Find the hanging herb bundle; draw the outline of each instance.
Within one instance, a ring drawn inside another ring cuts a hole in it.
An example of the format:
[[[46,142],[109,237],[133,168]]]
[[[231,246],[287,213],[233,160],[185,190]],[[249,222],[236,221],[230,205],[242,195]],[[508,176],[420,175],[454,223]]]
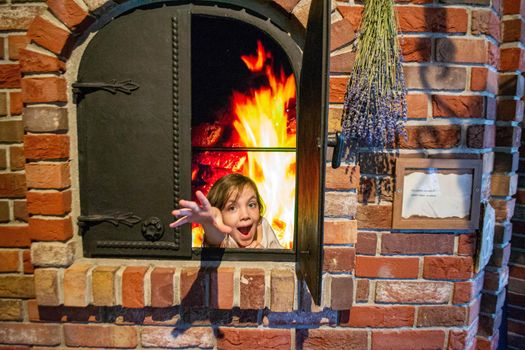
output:
[[[357,49],[355,61],[348,84],[344,102],[342,125],[343,134],[350,148],[359,147],[383,147],[391,145],[397,135],[405,136],[404,124],[407,115],[406,96],[406,90],[397,35],[395,16],[393,8],[393,0],[366,0],[361,24],[357,40]]]

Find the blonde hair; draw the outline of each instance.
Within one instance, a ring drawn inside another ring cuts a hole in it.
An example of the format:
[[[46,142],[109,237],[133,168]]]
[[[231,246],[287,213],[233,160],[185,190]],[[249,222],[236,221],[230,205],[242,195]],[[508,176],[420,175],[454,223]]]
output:
[[[246,186],[250,186],[256,194],[256,198],[259,208],[260,215],[263,216],[265,211],[265,204],[260,194],[254,181],[250,178],[240,174],[235,173],[229,174],[222,177],[214,183],[207,196],[207,198],[212,206],[216,207],[221,210],[224,209],[231,195],[237,190],[237,197],[240,195]]]

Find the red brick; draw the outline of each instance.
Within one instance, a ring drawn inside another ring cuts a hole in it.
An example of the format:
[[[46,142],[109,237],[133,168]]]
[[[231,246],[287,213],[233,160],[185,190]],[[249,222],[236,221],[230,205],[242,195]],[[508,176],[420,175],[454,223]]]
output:
[[[204,270],[196,268],[186,268],[181,271],[180,280],[180,291],[181,305],[191,307],[201,307],[205,305],[205,285],[207,276]]]
[[[470,234],[463,234],[459,235],[458,244],[458,255],[469,256],[474,256],[476,252],[476,236],[475,232]]]
[[[13,344],[42,345],[46,345],[51,346],[60,345],[61,341],[61,325],[42,324],[20,323],[0,323],[0,343],[7,344]]]
[[[0,67],[0,87],[5,89],[10,88],[19,88],[21,85],[21,79],[20,64],[2,64]]]
[[[461,128],[457,125],[445,125],[441,126],[410,126],[406,127],[407,139],[401,136],[398,142],[400,148],[411,149],[416,149],[423,148],[427,149],[442,148],[451,148],[456,147],[459,145],[461,137]]]
[[[49,160],[54,159],[69,158],[69,150],[70,144],[68,135],[49,135],[43,134],[37,135],[34,134],[30,135],[25,135],[24,142],[25,158],[33,160]]]
[[[71,218],[67,218],[61,219],[51,219],[29,218],[29,228],[28,232],[32,240],[47,241],[65,241],[71,238],[73,233],[73,228]]]
[[[384,350],[388,349],[393,350],[422,349],[443,349],[445,342],[445,331],[441,330],[410,330],[388,331],[381,331],[372,331],[372,349],[377,350]]]
[[[447,234],[383,234],[381,245],[381,254],[452,254],[454,246],[454,236]]]
[[[356,253],[360,255],[375,255],[376,253],[377,241],[377,237],[376,233],[370,232],[359,232],[357,241],[356,246]]]
[[[429,279],[452,279],[459,280],[472,278],[473,270],[473,259],[470,257],[424,257],[423,277]]]
[[[345,5],[342,3],[338,4],[337,9],[345,19],[349,21],[353,27],[357,27],[360,25],[362,18],[363,7],[361,6],[357,6]]]
[[[123,348],[135,348],[138,344],[138,337],[136,328],[130,326],[96,325],[68,324],[64,324],[64,337],[66,345],[72,347],[95,347],[108,348],[112,347]]]
[[[520,1],[506,0],[502,0],[501,3],[501,10],[503,15],[507,15],[518,14],[520,13]]]
[[[500,20],[498,16],[494,12],[490,10],[480,9],[482,10],[472,10],[472,22],[471,28],[472,34],[476,35],[485,34],[492,36],[494,39],[499,40],[500,36]]]
[[[217,350],[226,349],[233,350],[237,349],[242,350],[248,349],[289,350],[291,347],[291,334],[292,330],[288,329],[274,329],[226,328],[221,327],[218,331],[221,336],[217,338]]]
[[[356,218],[360,229],[388,229],[392,227],[392,205],[358,205]]]
[[[331,285],[330,308],[333,310],[347,310],[352,307],[353,299],[354,282],[352,276],[333,276],[331,280]]]
[[[496,138],[495,136],[496,147],[519,147],[521,139],[521,128],[516,126],[517,127],[509,126],[497,126],[496,129]]]
[[[509,276],[509,270],[508,266],[501,269],[494,271],[485,271],[484,278],[484,285],[483,289],[487,291],[498,292],[502,290],[508,282]],[[510,286],[508,290],[511,290]]]
[[[0,247],[29,247],[31,243],[27,230],[28,226],[26,225],[8,226],[2,225],[0,228]]]
[[[338,48],[342,46],[347,44],[355,38],[355,32],[358,28],[353,27],[350,22],[343,18],[340,21],[332,22],[330,27],[331,31],[330,40],[330,51],[333,51]]]
[[[400,40],[401,52],[404,62],[426,62],[430,61],[431,55],[431,38],[413,37],[405,37]]]
[[[27,190],[26,181],[26,177],[24,174],[14,173],[2,173],[0,176],[0,197],[5,198],[24,198]]]
[[[298,332],[298,343],[302,345],[302,350],[360,350],[369,348],[368,347],[367,331],[332,328],[326,328],[316,329],[312,328]]]
[[[339,220],[337,221],[324,221],[324,244],[353,244],[356,242],[357,230],[357,220]]]
[[[503,42],[507,42],[520,41],[521,35],[521,28],[523,24],[521,19],[517,18],[518,19],[511,19],[503,20],[501,24],[501,30],[502,38],[501,38]]]
[[[354,189],[358,188],[360,175],[359,166],[342,166],[334,170],[331,166],[326,168],[326,182],[325,187],[328,189],[345,190]]]
[[[460,33],[465,33],[467,30],[468,18],[468,14],[465,9],[453,8],[439,8],[427,7],[404,6],[400,7],[396,7],[397,18],[398,22],[399,30],[403,32],[437,32]]]
[[[344,102],[344,98],[346,91],[348,82],[348,78],[344,77],[330,77],[330,87],[329,102],[332,103],[340,103]]]
[[[69,163],[32,163],[26,165],[27,186],[30,188],[45,189],[62,189],[70,186]]]
[[[28,37],[24,35],[11,35],[8,37],[9,55],[10,60],[19,60],[19,53],[20,49],[21,49],[28,45],[29,41]]]
[[[22,49],[20,52],[20,61],[21,71],[25,73],[44,72],[65,72],[65,63],[57,58],[57,57],[37,52],[30,50]]]
[[[471,72],[471,84],[470,89],[473,91],[487,91],[496,94],[498,89],[498,82],[497,77],[498,77],[497,73],[493,71],[483,67],[472,67]]]
[[[520,61],[521,49],[516,47],[517,48],[500,48],[500,57],[498,67],[499,71],[512,71],[520,69]]]
[[[24,169],[26,161],[24,155],[24,148],[20,146],[11,146],[10,149],[10,166],[11,170],[15,171]]]
[[[144,277],[148,269],[147,267],[127,267],[124,271],[122,277],[122,306],[129,308],[142,308],[145,306],[144,299]]]
[[[432,98],[433,117],[438,117],[472,118],[483,118],[485,109],[483,96],[458,96],[434,95]]]
[[[509,220],[512,218],[514,211],[516,199],[507,200],[491,199],[490,202],[491,206],[495,209],[496,215],[496,221],[504,221]]]
[[[32,263],[31,255],[31,251],[30,250],[26,250],[24,251],[23,252],[23,269],[25,274],[32,274],[34,271],[34,267]]]
[[[0,273],[11,272],[18,272],[20,264],[20,255],[18,250],[2,250],[0,253]]]
[[[369,294],[370,284],[368,279],[360,279],[356,280],[356,297],[355,297],[357,302],[367,302],[369,297]]]
[[[213,270],[210,274],[210,307],[217,309],[230,309],[233,307],[234,287],[234,268],[221,267],[216,270]]]
[[[294,8],[295,8],[299,1],[300,0],[274,0],[274,3],[278,5],[288,12],[291,13]]]
[[[34,42],[56,54],[60,54],[64,51],[70,35],[67,31],[56,26],[39,15],[33,21],[28,30],[27,36]]]
[[[65,102],[67,102],[66,85],[65,79],[61,77],[38,77],[36,78],[26,78],[22,79],[22,89],[24,102],[29,103]]]
[[[252,269],[245,268],[241,269],[240,282],[240,309],[264,309],[265,285],[265,273],[263,269]]]
[[[495,146],[496,129],[494,125],[472,125],[467,127],[467,138],[466,142],[468,148],[490,148]]]
[[[415,307],[411,306],[363,306],[355,305],[350,309],[348,321],[347,321],[342,324],[352,327],[363,327],[384,328],[407,327],[411,327],[414,325],[415,315]]]
[[[523,117],[523,102],[514,100],[502,99],[497,99],[497,120],[504,121],[520,121]]]
[[[417,326],[422,327],[426,327],[443,326],[447,327],[454,326],[465,326],[467,319],[467,311],[465,307],[455,306],[420,306],[418,309]]]
[[[352,272],[354,268],[355,264],[355,249],[347,247],[324,247],[324,257],[323,270],[326,272]]]
[[[13,115],[21,115],[22,113],[23,108],[22,93],[18,92],[10,92],[10,114]]]
[[[293,271],[281,269],[271,270],[270,301],[270,309],[275,312],[290,312],[293,308],[295,292],[295,275]]]
[[[446,90],[464,90],[467,85],[466,79],[467,75],[466,68],[462,67],[427,66],[404,66],[405,79],[407,88],[412,89],[423,89]]]
[[[47,4],[52,13],[65,24],[71,29],[73,29],[83,22],[87,18],[88,14],[86,11],[73,0],[48,0]]]
[[[71,191],[53,192],[47,192],[29,191],[27,194],[27,209],[30,214],[51,215],[63,215],[69,213],[71,210],[71,197],[72,199]]]
[[[151,306],[160,308],[161,307],[168,307],[172,306],[174,301],[173,288],[173,277],[176,269],[170,268],[155,267],[151,274]]]
[[[395,278],[417,278],[419,270],[419,259],[410,257],[403,258],[393,257],[382,257],[356,256],[356,276],[363,277]]]
[[[428,118],[428,96],[423,94],[407,94],[407,98],[408,118]]]
[[[348,52],[343,52],[330,56],[330,69],[331,73],[350,73],[355,61],[356,53],[352,51]],[[329,127],[328,129],[330,133],[331,132],[340,131]],[[331,122],[329,125],[330,126],[334,125]]]
[[[27,222],[28,220],[28,214],[27,210],[26,201],[24,200],[18,200],[14,201],[14,208],[13,208],[15,220],[20,221]]]
[[[5,149],[1,149],[0,152],[0,170],[4,170],[7,169],[8,165],[7,160],[7,156],[6,151]]]
[[[476,63],[483,64],[488,62],[488,45],[487,40],[446,38],[438,38],[436,41],[436,62],[459,63]]]

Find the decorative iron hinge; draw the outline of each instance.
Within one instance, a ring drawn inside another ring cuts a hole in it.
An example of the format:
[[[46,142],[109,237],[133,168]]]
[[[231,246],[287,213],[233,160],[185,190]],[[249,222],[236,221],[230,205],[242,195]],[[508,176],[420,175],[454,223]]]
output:
[[[99,224],[103,222],[107,222],[112,224],[117,227],[119,224],[123,224],[129,227],[131,227],[138,223],[142,221],[142,219],[131,212],[123,213],[117,211],[111,214],[100,214],[85,216],[79,216],[77,219],[77,223],[81,229],[82,233],[91,226]]]
[[[86,82],[88,83],[77,82],[72,84],[73,90],[74,95],[84,94],[98,90],[104,90],[114,94],[121,92],[129,95],[135,90],[137,90],[140,86],[135,82],[130,79],[121,81],[115,79],[108,82]]]

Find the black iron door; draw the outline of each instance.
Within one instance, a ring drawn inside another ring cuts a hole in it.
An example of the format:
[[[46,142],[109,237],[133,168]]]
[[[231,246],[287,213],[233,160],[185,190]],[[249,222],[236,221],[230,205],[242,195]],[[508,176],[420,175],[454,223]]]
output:
[[[189,256],[191,252],[191,234],[188,227],[176,230],[170,229],[171,213],[179,198],[189,198],[190,130],[189,122],[190,91],[187,67],[189,58],[189,26],[183,23],[190,19],[184,9],[155,8],[146,10],[138,9],[111,22],[96,34],[86,50],[79,69],[78,80],[74,87],[78,104],[78,126],[81,215],[79,220],[86,256],[151,256],[162,257]]]

